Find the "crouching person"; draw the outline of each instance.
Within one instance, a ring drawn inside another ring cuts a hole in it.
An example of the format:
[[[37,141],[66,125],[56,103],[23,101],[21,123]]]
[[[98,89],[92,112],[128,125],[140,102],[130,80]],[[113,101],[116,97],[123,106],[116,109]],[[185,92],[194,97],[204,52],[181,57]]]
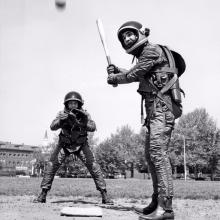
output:
[[[107,196],[106,185],[103,175],[101,171],[100,167],[96,161],[94,156],[88,144],[87,133],[90,132],[94,132],[96,128],[95,122],[91,118],[88,112],[83,109],[82,107],[84,103],[81,96],[78,92],[72,91],[67,93],[64,99],[64,110],[59,112],[57,116],[53,121],[50,127],[52,130],[56,130],[61,129],[57,146],[54,148],[44,174],[41,184],[42,191],[38,197],[34,199],[33,203],[45,203],[47,194],[51,188],[54,177],[57,171],[61,165],[70,154],[73,154],[80,159],[89,171],[95,183],[97,190],[100,191],[102,198],[102,204],[113,204],[112,200]]]

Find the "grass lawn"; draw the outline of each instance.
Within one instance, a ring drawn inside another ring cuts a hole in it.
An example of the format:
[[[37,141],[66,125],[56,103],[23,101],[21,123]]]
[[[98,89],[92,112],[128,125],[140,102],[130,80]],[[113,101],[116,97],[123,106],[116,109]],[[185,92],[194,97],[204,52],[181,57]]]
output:
[[[175,180],[174,182],[175,198],[188,199],[205,199],[220,200],[220,182],[210,181],[179,180]],[[120,198],[141,199],[147,198],[151,196],[152,192],[152,185],[151,180],[143,179],[106,179],[107,189],[110,195],[114,198]],[[54,180],[52,188],[49,195],[54,196],[62,196],[66,197],[71,196],[81,196],[90,197],[99,196],[99,192],[97,192],[94,184],[93,179],[67,178],[58,178]],[[5,177],[0,177],[0,195],[14,196],[27,195],[37,195],[40,191],[40,185],[42,178],[27,178]]]

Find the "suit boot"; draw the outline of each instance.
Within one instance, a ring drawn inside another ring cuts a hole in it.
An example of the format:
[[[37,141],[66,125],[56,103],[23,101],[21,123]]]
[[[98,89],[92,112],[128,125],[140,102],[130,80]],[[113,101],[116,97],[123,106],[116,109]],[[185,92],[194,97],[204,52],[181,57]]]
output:
[[[38,197],[33,200],[33,203],[46,203],[46,198],[48,190],[46,189],[42,189],[42,191]]]
[[[134,210],[137,214],[142,214],[147,215],[155,211],[158,205],[158,194],[154,193],[153,193],[151,202],[150,203],[147,207],[143,208],[141,208],[135,207]]]
[[[168,198],[164,197],[165,198],[158,198],[158,205],[156,210],[150,214],[148,215],[141,215],[139,218],[139,220],[173,220],[174,218],[174,213],[172,207],[172,198]]]
[[[102,204],[113,205],[114,204],[112,200],[111,200],[107,194],[107,191],[106,190],[102,190],[101,192],[102,200]]]

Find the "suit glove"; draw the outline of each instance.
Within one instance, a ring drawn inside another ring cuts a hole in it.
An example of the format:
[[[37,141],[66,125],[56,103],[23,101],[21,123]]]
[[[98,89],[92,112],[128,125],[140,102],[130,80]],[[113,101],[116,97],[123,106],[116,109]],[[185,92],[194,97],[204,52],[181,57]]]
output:
[[[109,74],[107,79],[107,83],[111,85],[117,85],[117,79],[115,75],[116,74]]]
[[[61,121],[65,121],[68,117],[68,114],[64,112],[63,112],[59,114],[59,118]]]
[[[73,110],[72,111],[74,115],[75,113],[76,117],[76,125],[81,127],[85,127],[87,125],[88,121],[88,113],[85,111],[81,109],[75,109]]]
[[[111,74],[116,74],[120,72],[119,68],[114,65],[115,64],[111,64],[107,67],[107,71],[108,75]]]

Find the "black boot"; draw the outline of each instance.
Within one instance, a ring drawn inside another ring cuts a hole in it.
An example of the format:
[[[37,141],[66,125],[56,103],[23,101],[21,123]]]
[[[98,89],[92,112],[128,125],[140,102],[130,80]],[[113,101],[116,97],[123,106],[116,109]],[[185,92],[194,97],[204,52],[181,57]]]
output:
[[[154,193],[153,193],[151,202],[150,203],[147,207],[143,208],[141,208],[135,207],[134,210],[137,214],[142,214],[147,215],[151,213],[156,210],[156,209],[158,205],[158,194]]]
[[[46,189],[42,189],[42,191],[38,197],[33,200],[33,203],[46,203],[46,198],[48,190]]]
[[[114,204],[112,200],[108,197],[107,192],[106,190],[102,190],[101,192],[102,200],[102,204],[113,205]]]
[[[164,198],[158,198],[158,206],[156,210],[150,214],[148,215],[141,215],[139,218],[139,220],[173,220],[174,218],[174,213],[172,207],[172,198],[162,197]]]

